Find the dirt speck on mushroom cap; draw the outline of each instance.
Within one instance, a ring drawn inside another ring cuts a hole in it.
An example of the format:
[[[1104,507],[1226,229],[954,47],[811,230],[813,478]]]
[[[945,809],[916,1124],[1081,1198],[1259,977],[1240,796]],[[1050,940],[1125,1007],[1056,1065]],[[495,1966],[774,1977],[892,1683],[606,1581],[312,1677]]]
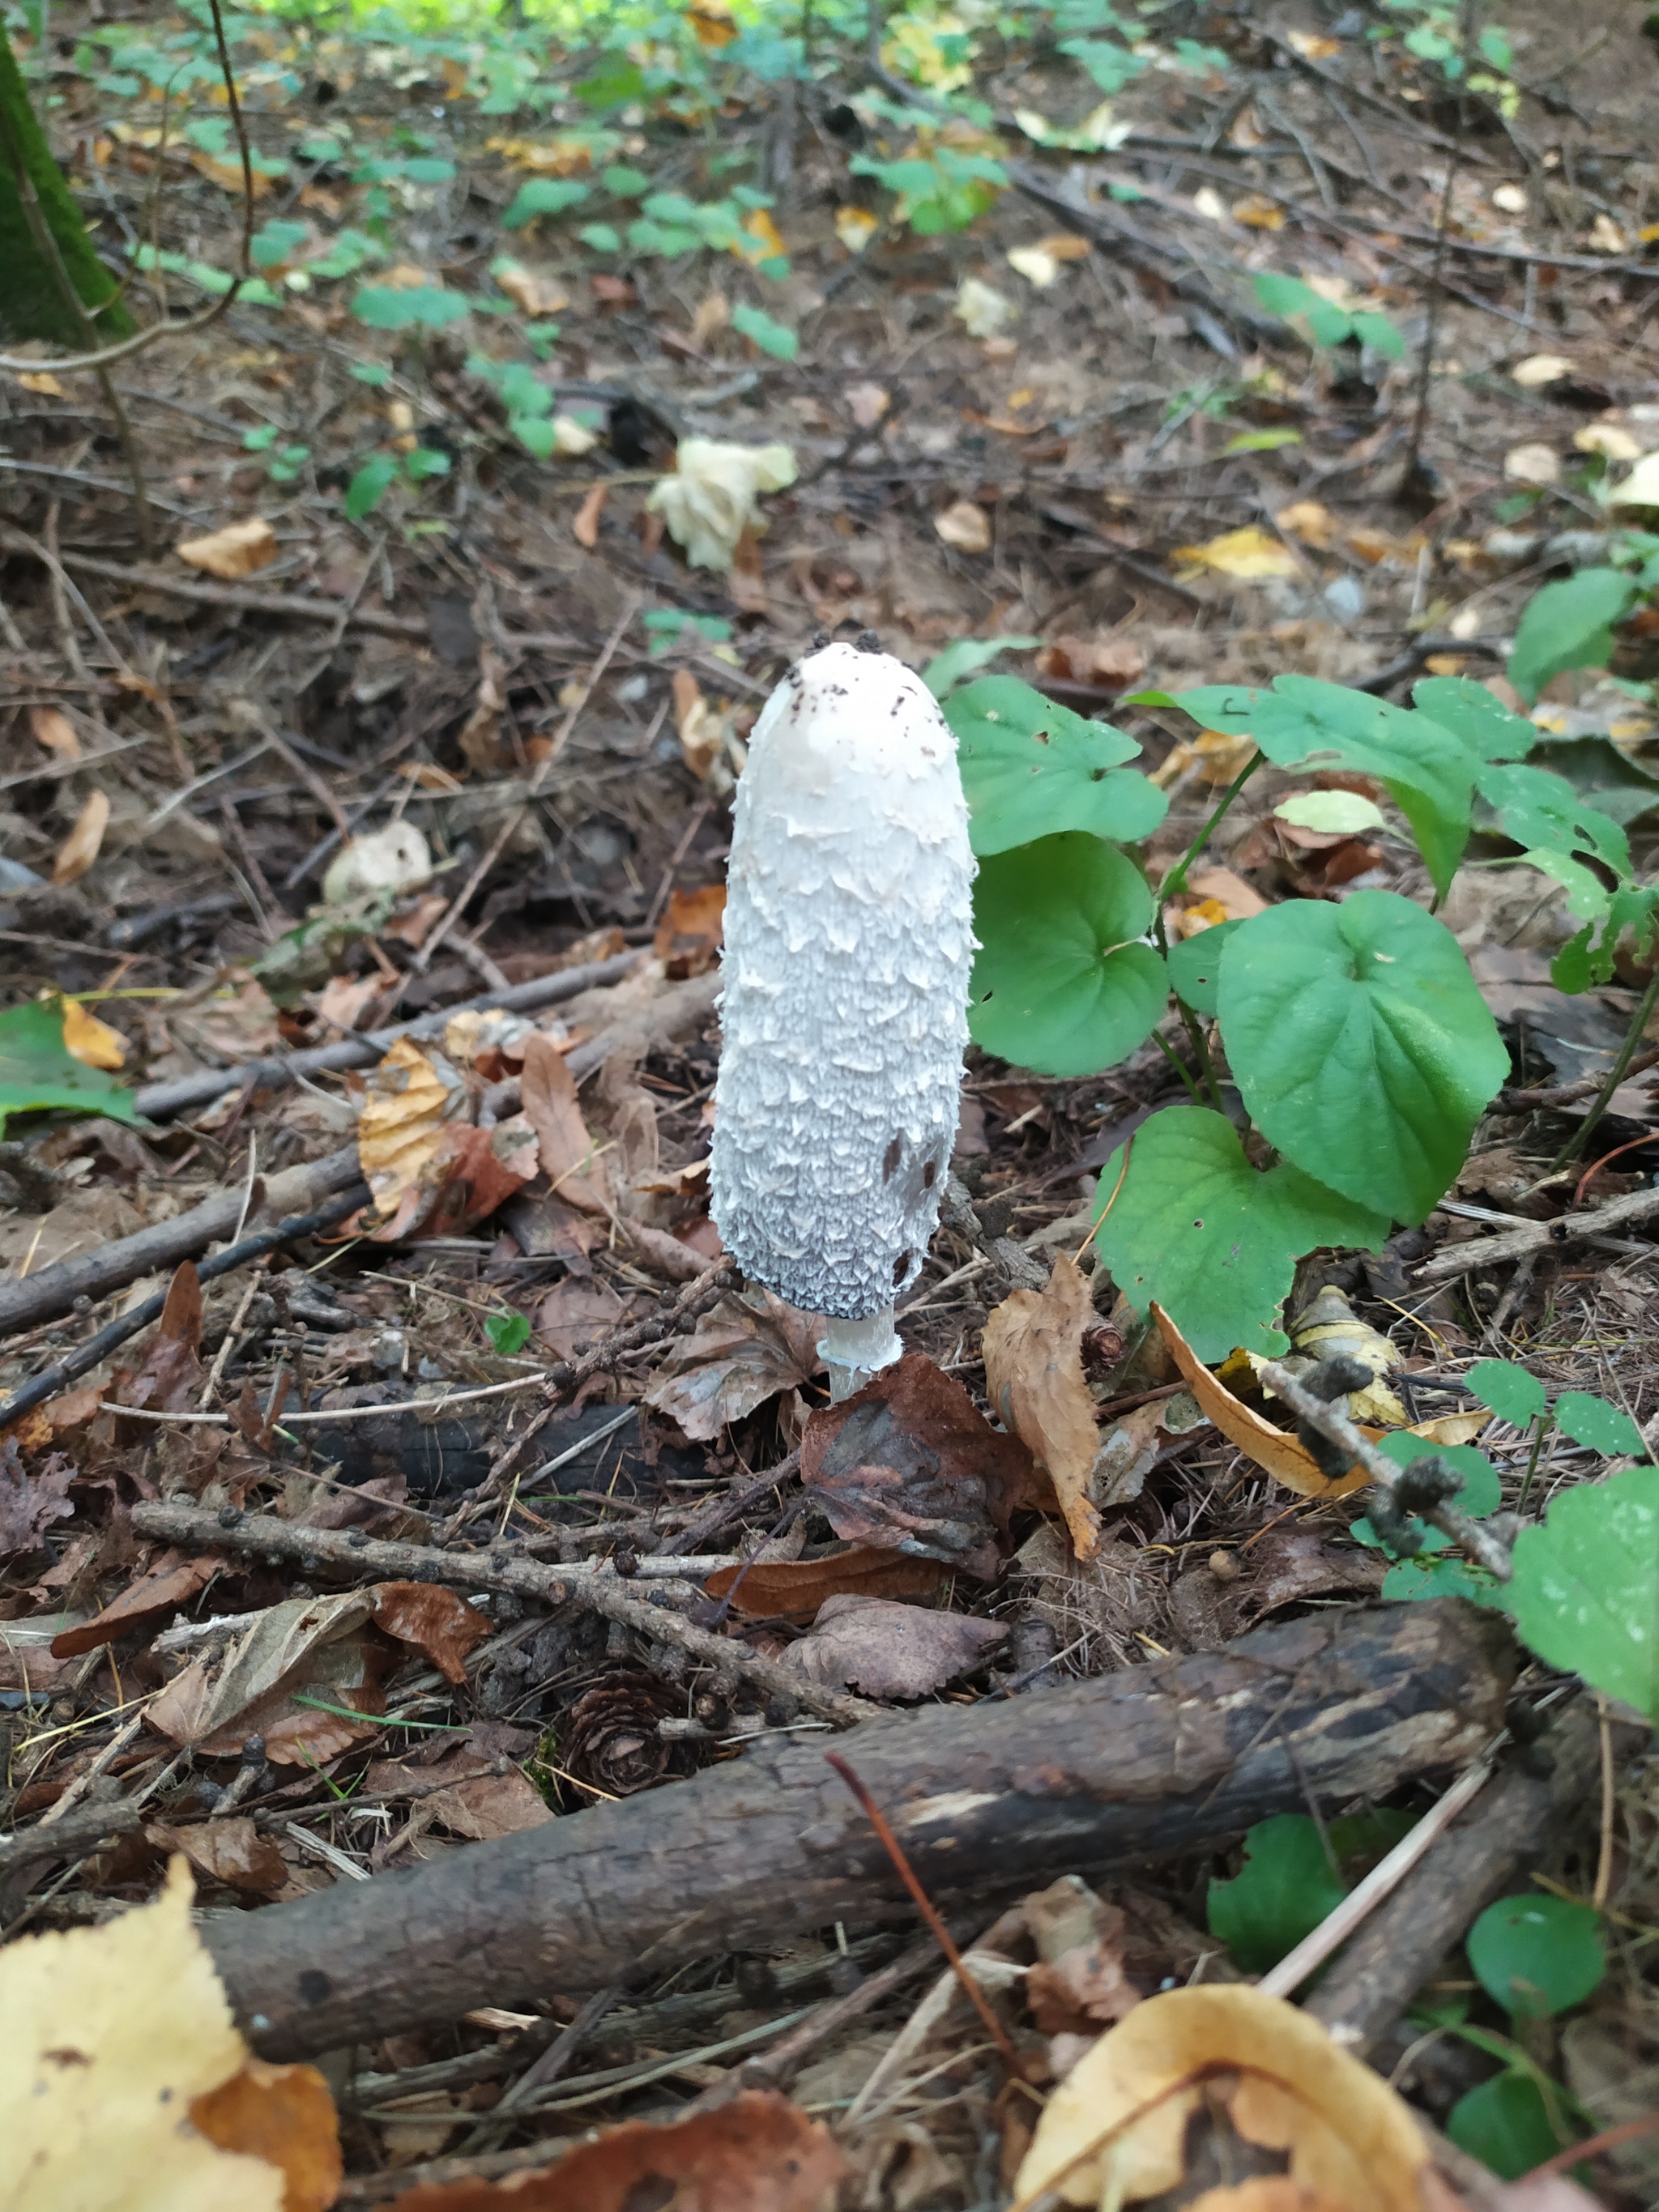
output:
[[[971,856],[954,738],[921,678],[894,658],[834,644],[799,662],[777,686],[757,724],[735,804],[724,954],[723,1036],[711,1170],[712,1211],[727,1249],[749,1273],[800,1308],[857,1319],[886,1307],[918,1273],[933,1229],[957,1123],[972,951]]]

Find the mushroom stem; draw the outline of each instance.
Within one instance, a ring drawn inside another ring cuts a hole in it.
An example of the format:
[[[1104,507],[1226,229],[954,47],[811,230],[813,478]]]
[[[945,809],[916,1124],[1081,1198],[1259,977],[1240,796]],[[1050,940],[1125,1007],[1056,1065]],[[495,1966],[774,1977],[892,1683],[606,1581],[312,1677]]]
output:
[[[851,1320],[830,1318],[817,1348],[828,1367],[831,1404],[840,1403],[860,1390],[876,1373],[900,1359],[903,1348],[894,1328],[894,1308],[890,1304],[869,1316]]]

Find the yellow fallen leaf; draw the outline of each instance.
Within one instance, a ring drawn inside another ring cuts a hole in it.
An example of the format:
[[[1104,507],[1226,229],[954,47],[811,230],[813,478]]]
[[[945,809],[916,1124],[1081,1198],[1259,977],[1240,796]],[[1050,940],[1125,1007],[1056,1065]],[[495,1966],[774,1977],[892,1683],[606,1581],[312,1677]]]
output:
[[[691,0],[687,11],[698,43],[707,48],[716,49],[733,42],[740,33],[727,0]]]
[[[1556,483],[1560,477],[1560,459],[1553,447],[1540,442],[1528,442],[1512,448],[1504,455],[1504,473],[1506,478],[1533,485],[1546,486]]]
[[[380,288],[416,289],[427,288],[433,281],[428,272],[420,265],[409,262],[399,262],[376,275],[376,283]]]
[[[1015,312],[1009,299],[979,279],[969,276],[961,281],[952,311],[971,337],[983,339],[994,336]]]
[[[573,133],[544,143],[509,137],[495,137],[485,141],[485,151],[499,153],[509,165],[540,174],[569,176],[586,172],[592,165],[593,149],[591,140]]]
[[[276,558],[278,548],[275,532],[268,520],[256,516],[229,525],[205,537],[181,543],[177,549],[179,557],[193,567],[226,580],[234,580],[262,568]]]
[[[60,884],[74,882],[85,874],[97,859],[111,813],[111,802],[106,791],[95,787],[88,795],[74,825],[58,854],[52,870],[52,882]]]
[[[752,248],[745,252],[745,258],[751,260],[787,257],[788,248],[769,212],[764,209],[757,209],[749,214],[740,228],[752,242]]]
[[[879,227],[877,216],[864,208],[854,205],[842,205],[836,210],[833,224],[838,239],[850,253],[861,253]]]
[[[1491,204],[1501,212],[1518,216],[1526,214],[1529,204],[1525,188],[1511,183],[1504,183],[1495,186],[1489,194]]]
[[[67,1052],[84,1064],[109,1072],[118,1071],[125,1064],[126,1042],[120,1033],[88,1012],[79,1000],[66,998],[63,1002],[63,1042]]]
[[[1594,251],[1611,254],[1621,254],[1628,251],[1628,240],[1620,226],[1605,212],[1599,212],[1595,218],[1587,242]]]
[[[1244,580],[1296,576],[1301,573],[1295,556],[1278,539],[1257,526],[1248,526],[1224,533],[1203,544],[1177,548],[1176,557],[1191,567],[1209,568]]]
[[[337,2194],[341,2172],[334,2109],[320,2075],[308,2067],[267,2067],[252,2059],[234,2022],[226,1994],[190,1917],[193,1887],[185,1859],[174,1856],[160,1896],[102,1926],[23,1937],[0,1953],[0,2014],[7,2026],[0,2063],[0,2139],[5,2145],[7,2212],[322,2212]]]
[[[1217,222],[1225,222],[1229,218],[1228,210],[1217,191],[1212,186],[1203,185],[1193,194],[1192,202],[1194,211],[1206,219]]]
[[[493,264],[493,273],[501,291],[526,314],[539,316],[557,314],[571,305],[570,294],[556,278],[539,273],[507,256]]]
[[[1086,258],[1091,243],[1086,237],[1069,233],[1047,234],[1037,241],[1038,249],[1059,262],[1078,261]]]
[[[982,1346],[988,1399],[1006,1428],[1019,1436],[1052,1480],[1079,1559],[1091,1558],[1101,1542],[1102,1520],[1088,1493],[1099,1444],[1092,1400],[1084,1376],[1080,1348],[1084,1332],[1094,1319],[1089,1283],[1068,1257],[1057,1258],[1048,1285],[1042,1290],[1016,1290],[991,1313],[984,1328]]]
[[[1221,1374],[1243,1374],[1233,1364],[1243,1357],[1252,1369],[1255,1364],[1249,1355],[1235,1353],[1217,1374],[1210,1371],[1197,1358],[1169,1315],[1154,1303],[1151,1310],[1167,1348],[1204,1413],[1218,1430],[1267,1473],[1301,1496],[1334,1500],[1365,1486],[1371,1478],[1358,1465],[1334,1481],[1325,1477],[1312,1457],[1293,1433],[1278,1428],[1235,1397],[1220,1378]],[[1441,1444],[1468,1442],[1486,1425],[1490,1414],[1445,1416],[1410,1425],[1403,1431]],[[1362,1426],[1361,1432],[1374,1443],[1390,1431],[1387,1428]]]
[[[1037,289],[1046,289],[1056,281],[1060,272],[1059,259],[1040,246],[1011,248],[1005,256],[1011,266]]]
[[[420,1188],[422,1172],[434,1163],[450,1122],[467,1117],[467,1097],[463,1079],[442,1056],[405,1037],[396,1042],[368,1078],[367,1095],[357,1128],[360,1168],[374,1194],[375,1224],[382,1234]]]
[[[188,157],[191,165],[199,173],[227,191],[240,196],[245,192],[245,180],[240,159],[222,160],[203,149],[195,149]],[[255,165],[251,171],[252,197],[256,201],[266,196],[273,188],[275,179]]]
[[[29,710],[31,732],[37,742],[45,749],[68,762],[81,757],[82,747],[75,730],[61,710],[52,707],[37,706]]]
[[[1575,364],[1567,357],[1548,354],[1537,354],[1523,359],[1510,372],[1512,380],[1524,388],[1540,387],[1569,376],[1574,373]]]
[[[1320,550],[1328,550],[1338,527],[1336,519],[1321,502],[1311,500],[1297,501],[1277,512],[1274,519],[1279,529]]]
[[[1630,476],[1606,495],[1610,504],[1629,505],[1659,507],[1659,453],[1648,454],[1636,464]]]
[[[1336,2045],[1319,2022],[1285,2001],[1246,1985],[1199,1985],[1147,1997],[1095,2043],[1049,2098],[1017,2178],[1015,2212],[1028,2212],[1044,2191],[1054,2189],[1069,2204],[1114,2208],[1149,2198],[1176,2196],[1187,2174],[1188,2127],[1207,2110],[1220,2132],[1288,2159],[1288,2177],[1305,2212],[1323,2202],[1348,2212],[1420,2212],[1428,2148],[1406,2103],[1377,2074]]]
[[[1341,54],[1341,41],[1328,35],[1291,29],[1286,35],[1287,41],[1298,54],[1309,60],[1333,59]]]
[[[1573,443],[1578,451],[1600,454],[1611,461],[1632,462],[1641,458],[1644,447],[1629,431],[1618,425],[1607,423],[1593,423],[1579,429],[1574,434]]]
[[[943,543],[967,553],[980,554],[988,551],[993,539],[990,521],[983,508],[970,500],[960,500],[933,518],[934,532]]]
[[[17,380],[23,389],[38,395],[66,399],[70,396],[60,381],[48,371],[19,372]]]
[[[1267,231],[1277,231],[1284,227],[1286,215],[1281,207],[1259,195],[1250,194],[1233,203],[1230,210],[1233,220],[1246,227]]]

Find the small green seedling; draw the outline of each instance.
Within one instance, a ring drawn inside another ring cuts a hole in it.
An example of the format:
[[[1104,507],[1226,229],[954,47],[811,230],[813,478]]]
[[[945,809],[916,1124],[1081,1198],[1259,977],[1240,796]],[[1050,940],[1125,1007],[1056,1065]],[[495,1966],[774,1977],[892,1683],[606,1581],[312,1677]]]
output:
[[[484,1316],[484,1327],[495,1352],[505,1358],[518,1353],[528,1341],[532,1333],[530,1319],[520,1311],[504,1313],[493,1313]]]
[[[1596,1912],[1586,1905],[1543,1893],[1502,1899],[1481,1913],[1465,1940],[1469,1963],[1483,1988],[1519,2027],[1567,2012],[1592,1995],[1603,1979],[1606,1965]],[[1504,2179],[1515,2179],[1553,2155],[1573,2139],[1564,2116],[1565,2094],[1516,2045],[1461,2026],[1455,2032],[1506,2062],[1502,2071],[1460,2099],[1447,2119],[1448,2136]]]
[[[1206,1900],[1209,1932],[1225,1944],[1235,1965],[1249,1974],[1265,1972],[1296,1948],[1343,1900],[1350,1886],[1344,1872],[1380,1859],[1414,1824],[1414,1814],[1387,1808],[1371,1814],[1344,1817],[1328,1823],[1324,1832],[1308,1814],[1279,1814],[1253,1826],[1245,1836],[1242,1871],[1231,1879],[1211,1881]]]

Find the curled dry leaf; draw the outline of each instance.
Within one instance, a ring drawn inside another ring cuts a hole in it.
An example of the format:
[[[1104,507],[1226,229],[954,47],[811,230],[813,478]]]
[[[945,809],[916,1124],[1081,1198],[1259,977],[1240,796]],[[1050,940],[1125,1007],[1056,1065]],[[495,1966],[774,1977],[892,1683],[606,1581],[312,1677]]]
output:
[[[538,2172],[517,2174],[501,2184],[476,2179],[414,2190],[398,2200],[401,2212],[639,2212],[643,2206],[672,2206],[674,2212],[816,2212],[848,2169],[827,2129],[775,2091],[745,2090],[717,2108],[660,2126],[628,2120],[577,2146],[556,2165]]]
[[[276,558],[279,545],[270,524],[258,516],[228,526],[206,537],[182,543],[177,549],[180,558],[192,566],[224,580],[234,580],[262,568]]]
[[[1234,1396],[1217,1376],[1203,1365],[1170,1316],[1155,1303],[1151,1309],[1164,1342],[1201,1408],[1218,1429],[1258,1465],[1300,1496],[1336,1499],[1365,1486],[1371,1478],[1358,1465],[1334,1481],[1324,1477],[1309,1452],[1292,1432],[1277,1427]],[[1485,1413],[1475,1415],[1452,1415],[1409,1425],[1405,1432],[1439,1443],[1468,1443],[1491,1419]],[[1373,1443],[1389,1432],[1387,1429],[1362,1426],[1362,1432]]]
[[[88,796],[76,822],[56,856],[52,871],[52,882],[59,885],[73,883],[87,873],[98,857],[110,817],[111,804],[107,793],[96,787]]]
[[[665,979],[674,981],[708,972],[716,963],[723,937],[726,890],[724,884],[714,884],[684,891],[676,887],[672,893],[666,912],[658,925],[653,945],[653,954],[664,962]]]
[[[802,1313],[768,1291],[762,1289],[723,1297],[708,1313],[700,1316],[694,1334],[674,1343],[644,1401],[674,1419],[691,1441],[710,1441],[729,1422],[740,1419],[777,1394],[799,1388],[823,1369],[816,1343],[824,1324],[821,1316]]]
[[[1092,639],[1063,635],[1050,639],[1035,656],[1037,672],[1051,679],[1089,684],[1116,693],[1139,681],[1145,674],[1146,659],[1140,646],[1126,635],[1110,635]]]
[[[323,903],[330,907],[347,904],[378,891],[406,892],[423,884],[433,874],[433,860],[427,838],[416,824],[399,820],[380,830],[349,839],[330,866],[322,884]]]
[[[729,571],[744,528],[762,526],[757,501],[762,493],[777,491],[795,482],[797,460],[792,447],[781,442],[757,447],[697,437],[683,439],[678,446],[675,473],[664,478],[649,496],[647,510],[663,515],[671,537],[684,549],[689,566]]]
[[[571,301],[568,290],[556,276],[534,270],[505,255],[495,261],[491,270],[501,291],[526,313],[535,317],[558,314],[569,307]]]
[[[191,1919],[192,1886],[185,1858],[174,1858],[159,1898],[102,1926],[23,1937],[0,1954],[0,2014],[6,2021],[6,2062],[0,2069],[0,2130],[9,2179],[10,2212],[320,2212],[335,2200],[342,2172],[334,2109],[321,2076],[309,2067],[268,2067],[252,2058],[234,2023],[226,1995]]]
[[[1176,548],[1176,558],[1188,565],[1245,580],[1298,576],[1302,569],[1294,554],[1273,534],[1253,525],[1225,532],[1203,544]]]
[[[199,1349],[204,1312],[202,1288],[195,1263],[185,1260],[173,1273],[157,1326],[146,1349],[139,1372],[125,1387],[122,1401],[129,1406],[158,1411],[179,1412],[186,1407],[202,1378]]]
[[[978,1663],[1008,1632],[1001,1624],[875,1597],[848,1594],[829,1598],[822,1606],[809,1633],[785,1650],[781,1661],[817,1683],[854,1689],[875,1699],[913,1699],[927,1696]]]
[[[193,1869],[206,1878],[252,1893],[281,1887],[288,1877],[288,1867],[273,1837],[260,1834],[252,1817],[235,1816],[175,1827],[160,1822],[147,1830],[150,1840],[167,1851],[182,1851]]]
[[[147,1709],[149,1724],[174,1741],[214,1757],[238,1752],[249,1735],[262,1735],[273,1763],[319,1765],[379,1731],[380,1683],[390,1664],[392,1647],[371,1631],[372,1592],[347,1592],[328,1598],[294,1598],[247,1617],[247,1626],[217,1662],[198,1657],[185,1668]]]
[[[881,1371],[852,1399],[811,1414],[802,1441],[802,1484],[825,1513],[838,1536],[945,1561],[988,1580],[999,1571],[994,1532],[1006,1533],[1011,1512],[1018,1504],[1048,1504],[1048,1486],[1036,1481],[1030,1453],[1017,1437],[991,1429],[964,1388],[917,1352]]]
[[[198,1594],[224,1564],[216,1554],[187,1559],[176,1551],[168,1550],[143,1576],[97,1614],[52,1638],[52,1655],[59,1659],[76,1656],[129,1633],[144,1632],[161,1626],[179,1607]]]
[[[1289,2003],[1247,1985],[1184,1988],[1146,1999],[1097,2042],[1054,2094],[1016,2179],[1017,2212],[1051,2188],[1067,2203],[1109,2208],[1179,2190],[1185,2173],[1187,2128],[1202,2111],[1248,2144],[1289,2155],[1290,2184],[1349,2212],[1420,2212],[1419,2184],[1428,2150],[1407,2105],[1375,2073],[1335,2045],[1321,2025]]]
[[[732,1611],[746,1617],[811,1622],[827,1601],[843,1594],[896,1600],[933,1596],[944,1577],[945,1569],[936,1562],[866,1546],[850,1546],[811,1559],[762,1561],[747,1566],[721,1568],[703,1586],[706,1595],[720,1601],[732,1593]]]
[[[606,1169],[584,1121],[574,1078],[552,1038],[538,1030],[524,1039],[521,1094],[523,1113],[536,1137],[540,1164],[556,1196],[583,1212],[607,1215],[612,1211]]]
[[[986,1324],[983,1343],[988,1397],[1006,1429],[1018,1435],[1050,1477],[1079,1558],[1091,1557],[1101,1540],[1101,1517],[1090,1499],[1089,1486],[1097,1449],[1094,1403],[1085,1380],[1080,1348],[1084,1333],[1093,1319],[1089,1283],[1074,1264],[1063,1255],[1056,1260],[1049,1283],[1042,1291],[1018,1289],[994,1310]]]
[[[577,543],[587,550],[594,550],[599,541],[600,520],[609,487],[605,482],[600,480],[591,486],[578,507],[572,522],[572,533]]]
[[[465,1681],[465,1656],[493,1632],[489,1619],[453,1590],[434,1585],[413,1582],[392,1582],[377,1585],[373,1591],[374,1623],[385,1632],[420,1650],[452,1684]]]
[[[435,1159],[446,1127],[465,1113],[467,1103],[464,1083],[447,1060],[407,1038],[399,1038],[370,1074],[358,1129],[359,1164],[374,1197],[374,1233],[378,1239],[401,1233],[405,1221],[413,1215],[422,1173]]]

